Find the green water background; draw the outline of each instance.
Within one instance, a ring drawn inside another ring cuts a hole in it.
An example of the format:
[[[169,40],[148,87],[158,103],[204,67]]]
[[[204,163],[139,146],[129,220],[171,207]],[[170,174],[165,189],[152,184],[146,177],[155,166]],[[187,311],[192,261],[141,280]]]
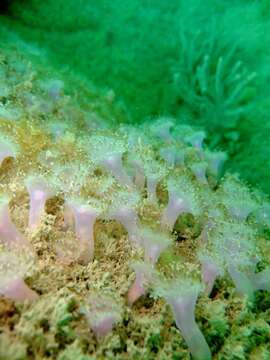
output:
[[[243,179],[269,193],[270,185],[270,85],[270,1],[218,0],[113,0],[49,0],[45,2],[38,0],[13,1],[8,16],[1,17],[1,27],[19,35],[20,39],[27,42],[29,51],[38,48],[43,49],[41,55],[58,69],[77,74],[90,84],[94,84],[102,91],[113,89],[118,100],[122,105],[125,116],[121,117],[121,121],[137,124],[157,116],[166,115],[174,116],[182,123],[188,123],[206,130],[208,135],[208,144],[211,148],[226,150],[230,156],[227,166],[229,170],[240,173]],[[236,92],[235,96],[230,103],[230,96]]]

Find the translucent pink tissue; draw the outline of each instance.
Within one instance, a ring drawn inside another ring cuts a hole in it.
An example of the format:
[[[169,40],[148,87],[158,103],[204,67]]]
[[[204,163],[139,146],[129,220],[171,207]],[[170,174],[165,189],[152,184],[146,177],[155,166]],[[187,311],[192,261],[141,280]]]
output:
[[[28,243],[21,233],[17,230],[15,226],[12,222],[10,218],[8,200],[4,200],[0,205],[0,243],[2,243],[10,247],[15,246],[20,247],[29,245],[28,244]]]
[[[131,179],[126,172],[123,166],[122,158],[122,154],[120,153],[118,154],[114,154],[110,156],[102,162],[103,166],[107,169],[106,170],[110,171],[112,174],[121,185],[128,186],[132,186],[133,184]]]
[[[22,302],[27,301],[33,301],[37,299],[38,298],[38,294],[27,286],[23,279],[19,278],[14,278],[9,280],[9,281],[2,285],[1,283],[0,288],[0,294],[14,301]]]
[[[102,338],[112,331],[113,328],[116,324],[121,318],[121,312],[119,307],[117,303],[113,299],[102,294],[97,294],[95,295],[90,295],[89,300],[88,306],[85,312],[88,321],[91,328],[95,335],[98,339]]]
[[[135,272],[135,279],[128,292],[127,297],[129,305],[131,305],[137,301],[142,295],[146,294],[147,290],[147,284],[152,280],[153,276],[153,271],[149,264],[143,263],[135,263],[131,266]]]
[[[191,211],[190,206],[188,201],[174,192],[169,192],[169,202],[162,215],[161,222],[162,228],[172,230],[177,219],[180,214]]]
[[[153,202],[157,202],[157,197],[156,192],[158,183],[160,179],[160,177],[153,175],[149,175],[147,178],[147,191],[148,199],[152,201]]]
[[[140,238],[138,230],[138,222],[139,222],[137,214],[135,209],[125,206],[123,206],[118,209],[114,211],[110,214],[110,218],[111,217],[122,224],[127,231],[128,233],[129,239],[133,245],[137,246],[140,245]]]
[[[195,307],[198,295],[198,290],[190,288],[191,289],[186,289],[181,292],[181,289],[177,294],[177,292],[171,297],[168,293],[167,301],[170,305],[172,309],[177,327],[180,329],[181,333],[187,344],[190,352],[195,360],[211,360],[211,353],[208,345],[206,341],[195,320]]]
[[[202,150],[203,142],[206,136],[205,132],[201,131],[198,131],[189,136],[186,140],[195,148],[200,151]]]
[[[34,230],[38,228],[41,222],[42,217],[45,212],[45,206],[46,202],[49,198],[53,196],[53,192],[48,186],[45,180],[40,178],[35,178],[31,177],[26,180],[26,184],[30,199],[29,220],[28,225],[30,230]]]
[[[206,287],[205,290],[206,294],[209,295],[211,293],[216,279],[220,273],[220,272],[219,268],[215,262],[208,258],[203,258],[201,259],[202,269],[202,279]]]
[[[106,315],[108,316],[104,316],[104,318],[100,319],[101,320],[97,323],[92,325],[92,329],[96,336],[99,338],[106,336],[109,332],[111,332],[114,326],[115,321],[115,317],[112,315]]]
[[[94,255],[94,225],[97,218],[99,214],[97,210],[90,207],[92,206],[78,204],[74,203],[69,203],[68,205],[70,208],[75,221],[75,230],[76,236],[79,242],[80,252],[80,259],[82,263],[86,264],[93,259]]]
[[[134,171],[133,180],[136,187],[140,190],[144,189],[146,179],[145,178],[143,163],[140,161],[136,159],[133,159],[131,162],[132,166],[133,164]]]
[[[194,164],[191,166],[191,170],[198,181],[200,183],[204,185],[207,185],[208,183],[206,175],[207,164],[205,163],[196,163],[198,164]]]
[[[145,251],[145,255],[144,257],[146,262],[148,262],[153,265],[155,265],[159,258],[162,252],[170,245],[171,241],[167,234],[163,234],[162,232],[158,231],[153,231],[149,229],[146,230],[141,233],[141,240]]]

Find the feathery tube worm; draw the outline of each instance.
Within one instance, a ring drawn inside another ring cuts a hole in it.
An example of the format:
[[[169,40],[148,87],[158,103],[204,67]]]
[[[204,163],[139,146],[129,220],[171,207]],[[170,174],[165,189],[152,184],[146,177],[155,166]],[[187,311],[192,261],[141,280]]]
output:
[[[203,162],[202,163],[198,163],[191,165],[190,169],[200,184],[207,185],[208,183],[206,176],[206,174],[207,164]]]
[[[190,205],[187,199],[184,199],[184,197],[179,197],[175,192],[171,191],[169,191],[169,201],[167,206],[163,212],[161,220],[161,225],[163,229],[167,229],[171,231],[179,215],[185,212],[189,212],[191,209],[190,210]]]
[[[186,138],[187,142],[188,142],[195,148],[201,152],[202,150],[203,142],[206,136],[205,132],[203,131],[200,131],[196,132]]]
[[[133,283],[129,289],[127,294],[128,304],[131,305],[137,301],[140,297],[146,294],[147,290],[148,283],[152,280],[154,275],[153,270],[153,269],[150,264],[145,263],[141,262],[136,262],[131,265],[131,266],[135,272],[135,279]]]
[[[160,156],[166,161],[169,166],[174,167],[176,162],[176,149],[173,147],[169,147],[171,148],[161,148],[160,151]]]
[[[214,216],[215,216],[215,212],[209,214],[209,217],[204,226],[200,235],[200,238],[202,242],[206,244],[209,240],[209,236],[212,229],[214,229],[215,225]],[[218,214],[217,212],[217,216],[218,218]]]
[[[145,183],[145,177],[143,163],[136,159],[132,159],[132,164],[134,168],[134,173],[133,180],[136,187],[140,190],[144,189]]]
[[[114,154],[109,156],[102,161],[102,165],[106,168],[106,170],[111,172],[112,174],[121,185],[128,186],[132,187],[132,181],[125,171],[122,160],[122,153],[117,153],[119,154]]]
[[[116,210],[112,211],[109,216],[122,224],[127,231],[128,232],[129,240],[136,246],[140,245],[140,238],[138,228],[138,221],[139,223],[138,217],[136,211],[132,208],[127,206],[123,206],[121,207],[120,207]]]
[[[68,203],[65,203],[64,206],[64,219],[63,230],[74,229],[74,219],[73,212],[71,208]]]
[[[169,118],[162,118],[158,120],[151,126],[151,130],[153,134],[161,139],[166,143],[170,143],[172,140],[171,130],[174,124],[174,122]]]
[[[222,168],[224,164],[227,159],[228,158],[226,153],[221,151],[219,152],[206,152],[206,157],[208,164],[208,169],[211,174],[218,178],[222,170]]]
[[[205,285],[205,291],[208,296],[211,294],[216,278],[220,275],[220,270],[218,266],[212,259],[208,257],[202,256],[200,261],[202,266],[202,280]]]
[[[33,301],[37,299],[38,298],[38,294],[36,292],[29,288],[22,278],[17,277],[17,278],[10,279],[3,284],[0,284],[0,294],[14,301],[22,302],[27,301]]]
[[[48,186],[44,179],[40,178],[30,177],[26,180],[26,185],[30,198],[29,220],[28,225],[31,231],[37,229],[41,222],[42,216],[45,212],[45,206],[46,202],[49,198],[53,196],[53,192]]]
[[[160,179],[158,176],[150,175],[147,178],[147,193],[148,199],[152,201],[152,202],[156,202],[157,201],[157,197],[156,193],[157,185]]]
[[[256,290],[265,290],[270,291],[270,267],[269,267],[262,271],[258,273],[254,273],[254,265],[250,271],[243,272],[239,270],[235,265],[229,264],[228,266],[228,270],[231,277],[238,293],[247,295],[252,299]]]
[[[144,257],[145,261],[151,263],[153,266],[156,263],[161,253],[170,245],[171,241],[171,240],[167,234],[158,232],[159,231],[154,231],[150,229],[143,229],[141,232],[141,237],[145,252],[145,256]]]
[[[0,294],[14,301],[19,301],[19,302],[36,300],[38,298],[38,294],[34,291],[30,289],[23,279],[24,275],[27,271],[27,267],[31,264],[31,258],[20,252],[16,252],[8,250],[1,252],[0,265],[1,263],[0,272]]]
[[[95,335],[98,339],[102,338],[111,332],[116,323],[121,320],[121,313],[120,308],[113,299],[103,295],[91,295],[88,300],[88,308],[84,309],[84,313],[86,316],[90,326]]]
[[[80,254],[79,260],[84,264],[86,264],[93,259],[94,255],[94,225],[99,213],[96,209],[91,208],[91,206],[78,204],[73,202],[68,203],[73,215],[75,224],[75,230],[76,236],[79,242],[79,246]]]
[[[179,150],[176,152],[175,159],[175,164],[178,166],[183,166],[184,164],[185,158],[185,154],[184,150]]]
[[[250,214],[258,208],[258,203],[256,199],[253,195],[249,190],[249,189],[240,184],[238,179],[236,178],[229,178],[224,181],[221,188],[223,193],[223,203],[229,212],[231,216],[235,218],[238,222],[243,222],[247,219]]]
[[[251,213],[256,209],[256,203],[248,199],[238,199],[236,198],[231,201],[231,204],[228,204],[227,207],[231,215],[232,216],[237,220],[242,222],[246,220]]]
[[[152,202],[157,202],[157,187],[159,183],[168,173],[168,167],[161,162],[153,159],[151,160],[148,158],[145,165],[146,182],[147,194],[148,199]]]
[[[172,167],[177,166],[182,166],[184,165],[185,155],[184,151],[182,149],[178,149],[174,146],[172,145],[168,147],[161,148],[159,153],[162,159],[166,161],[168,165]]]
[[[229,264],[228,266],[228,270],[229,274],[232,279],[238,293],[242,294],[246,294],[248,297],[253,298],[254,294],[254,290],[255,290],[251,281],[248,276],[244,273],[238,270],[236,266]]]
[[[180,331],[188,346],[190,352],[195,360],[211,360],[211,353],[208,345],[206,341],[195,320],[195,307],[197,299],[199,292],[199,287],[191,284],[186,284],[186,287],[180,286],[179,288],[169,289],[167,294],[164,294],[165,299],[169,304],[171,306],[176,324]]]
[[[25,238],[19,232],[11,221],[9,211],[9,203],[8,199],[1,199],[0,204],[0,243],[2,243],[10,247],[13,246],[21,247],[29,245]]]
[[[115,317],[113,314],[103,313],[99,320],[93,321],[91,327],[97,338],[101,338],[105,336],[110,332],[111,332],[114,326],[115,321],[116,323]]]

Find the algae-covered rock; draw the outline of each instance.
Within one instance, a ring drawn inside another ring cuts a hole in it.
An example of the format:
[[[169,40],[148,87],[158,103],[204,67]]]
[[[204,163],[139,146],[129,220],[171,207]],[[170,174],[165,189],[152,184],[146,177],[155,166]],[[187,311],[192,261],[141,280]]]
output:
[[[0,68],[6,91],[0,99],[3,112],[0,118],[1,139],[0,144],[0,258],[0,359],[6,359],[141,359],[190,359],[191,354],[196,360],[219,359],[245,359],[268,358],[269,348],[269,224],[266,220],[268,205],[267,199],[241,181],[237,175],[227,174],[222,176],[221,166],[226,157],[212,155],[204,143],[205,133],[180,124],[175,118],[158,118],[141,125],[119,126],[124,114],[116,103],[81,83],[78,79],[55,73],[52,81],[53,69],[41,62],[27,51],[7,44],[1,51]],[[4,115],[11,109],[18,110],[16,119]]]

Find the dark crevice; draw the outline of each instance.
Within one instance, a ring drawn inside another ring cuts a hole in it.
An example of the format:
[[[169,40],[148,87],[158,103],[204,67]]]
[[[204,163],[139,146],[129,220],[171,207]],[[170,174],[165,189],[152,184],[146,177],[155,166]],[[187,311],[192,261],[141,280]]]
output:
[[[27,0],[0,0],[0,14],[2,15],[6,15],[11,16],[13,15],[12,10],[12,5],[16,4],[20,4],[20,5],[24,4]]]
[[[15,2],[11,0],[1,0],[0,3],[0,14],[4,14],[5,15],[9,13],[10,7],[12,2]]]

